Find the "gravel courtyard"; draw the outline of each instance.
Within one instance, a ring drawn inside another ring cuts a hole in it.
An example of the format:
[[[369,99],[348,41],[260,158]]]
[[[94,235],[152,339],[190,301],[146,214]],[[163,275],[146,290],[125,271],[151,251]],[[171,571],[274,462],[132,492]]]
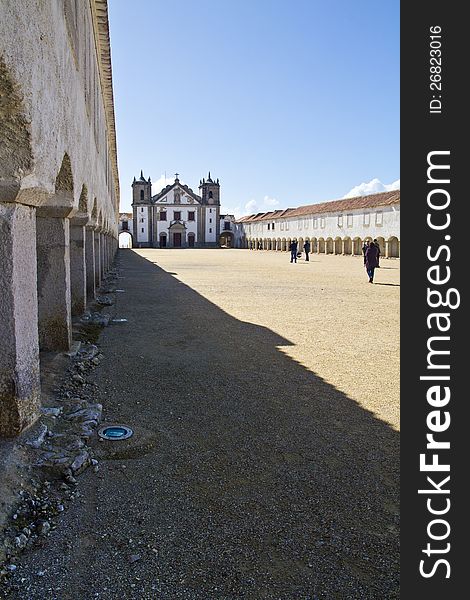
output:
[[[399,410],[399,260],[383,260],[374,285],[368,284],[361,258],[311,255],[311,261],[290,264],[288,253],[241,250],[121,250],[117,259],[124,293],[116,293],[115,315],[129,320],[104,329],[98,341],[105,356],[92,376],[106,421],[130,424],[136,435],[124,442],[93,443],[101,465],[98,473],[87,471],[79,480],[80,499],[65,512],[60,523],[39,548],[24,555],[17,565],[21,590],[11,597],[33,600],[145,599],[232,600],[382,600],[399,598]]]
[[[380,269],[376,270],[374,285],[368,284],[361,257],[311,255],[309,263],[302,259],[291,265],[288,252],[257,251],[226,249],[215,253],[210,250],[187,251],[139,250],[139,254],[167,271],[176,273],[175,277],[240,321],[261,325],[287,339],[286,344],[279,344],[283,352],[344,393],[381,419],[399,429],[399,259],[382,260]]]

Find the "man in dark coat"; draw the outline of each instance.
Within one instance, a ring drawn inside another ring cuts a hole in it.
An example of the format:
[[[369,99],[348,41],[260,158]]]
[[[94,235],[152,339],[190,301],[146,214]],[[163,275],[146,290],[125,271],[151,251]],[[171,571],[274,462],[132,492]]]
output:
[[[297,254],[298,244],[297,240],[294,239],[291,243],[290,245],[291,257],[290,262],[297,262]]]
[[[376,266],[377,268],[378,262],[379,251],[378,247],[374,243],[370,243],[365,253],[365,265],[369,279],[369,283],[373,283],[374,273]]]
[[[375,240],[374,238],[373,243],[377,246],[378,250],[377,265],[376,269],[377,268],[380,268],[380,254],[381,254],[380,250],[380,246],[376,238]]]
[[[310,245],[310,244],[309,240],[306,240],[305,244],[304,242],[305,260],[308,261],[309,261]]]
[[[364,265],[366,264],[366,259],[365,255],[370,243],[369,240],[365,240],[363,245],[362,248],[363,253]]]

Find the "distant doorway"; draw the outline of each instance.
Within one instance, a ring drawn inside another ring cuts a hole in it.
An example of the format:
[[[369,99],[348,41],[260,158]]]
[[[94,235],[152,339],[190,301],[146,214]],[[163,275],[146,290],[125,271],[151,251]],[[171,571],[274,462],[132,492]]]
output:
[[[164,248],[166,247],[166,243],[167,239],[165,234],[160,234],[160,239],[159,237],[160,243],[160,248]]]
[[[181,233],[174,233],[173,236],[173,246],[176,248],[180,248],[181,246],[182,238]]]
[[[121,231],[118,236],[119,242],[119,247],[122,248],[132,248],[133,246],[132,239],[132,235],[127,231]]]
[[[219,239],[219,246],[229,248],[233,247],[233,233],[230,231],[224,231],[220,234]]]
[[[195,245],[195,238],[194,234],[189,234],[188,237],[188,247],[193,248]]]

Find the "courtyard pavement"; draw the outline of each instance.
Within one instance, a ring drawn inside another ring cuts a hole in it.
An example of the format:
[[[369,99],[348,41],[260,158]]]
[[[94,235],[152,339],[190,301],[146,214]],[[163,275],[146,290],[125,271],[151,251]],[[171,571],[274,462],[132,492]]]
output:
[[[104,329],[98,341],[105,356],[92,375],[106,421],[132,426],[136,434],[126,442],[93,442],[101,466],[98,474],[89,470],[79,479],[79,499],[65,512],[57,528],[35,549],[18,560],[18,576],[26,576],[28,593],[11,598],[74,600],[109,599],[303,599],[390,599],[399,598],[399,429],[399,260],[383,260],[374,285],[368,284],[361,258],[311,255],[311,261],[290,264],[287,253],[240,250],[121,250],[118,257],[121,293],[116,294],[115,316],[129,320]]]

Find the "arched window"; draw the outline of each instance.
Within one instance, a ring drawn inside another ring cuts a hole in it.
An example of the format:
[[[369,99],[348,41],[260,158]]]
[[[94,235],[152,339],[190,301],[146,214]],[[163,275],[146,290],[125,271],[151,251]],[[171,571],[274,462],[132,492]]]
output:
[[[209,198],[213,198],[213,192],[211,191],[209,191]]]
[[[141,190],[140,193],[140,200],[143,201],[144,199],[144,190]]]

